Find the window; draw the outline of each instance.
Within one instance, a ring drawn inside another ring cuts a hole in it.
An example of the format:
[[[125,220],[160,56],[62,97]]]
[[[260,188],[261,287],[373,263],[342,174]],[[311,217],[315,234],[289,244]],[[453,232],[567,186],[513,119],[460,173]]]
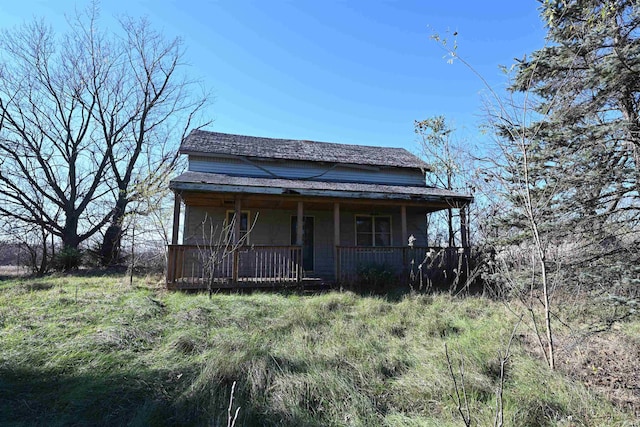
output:
[[[244,243],[248,243],[248,237],[250,212],[248,211],[241,211],[240,220],[239,218],[240,224],[240,237],[241,239],[247,236],[244,241]],[[226,213],[226,218],[225,225],[230,225],[234,217],[235,211],[229,210]],[[233,227],[230,231],[231,231],[232,241],[236,242],[234,234],[235,230]]]
[[[356,246],[373,246],[378,247],[391,246],[391,216],[385,216],[361,215],[356,215]]]

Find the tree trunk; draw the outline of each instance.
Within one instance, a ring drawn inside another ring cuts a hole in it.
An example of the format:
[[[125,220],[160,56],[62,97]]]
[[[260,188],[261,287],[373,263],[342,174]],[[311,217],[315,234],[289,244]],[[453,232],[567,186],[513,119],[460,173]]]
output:
[[[447,209],[448,241],[449,239],[448,246],[453,248],[455,245],[455,237],[453,223],[453,212],[451,207]],[[448,169],[447,174],[447,190],[452,190],[452,176],[451,169]],[[449,152],[449,148],[448,144],[445,146],[447,154],[447,157],[450,158]]]
[[[37,273],[36,272],[37,277],[43,277],[49,267],[49,263],[47,245],[47,235],[45,230],[41,228],[42,244],[42,258],[41,258]]]
[[[56,257],[53,261],[53,268],[57,270],[66,271],[77,269],[81,263],[81,255],[79,251],[79,245],[81,241],[81,238],[78,233],[78,216],[75,214],[67,214],[67,216],[61,239],[63,247]]]
[[[448,242],[449,247],[454,247],[455,245],[455,233],[453,225],[453,213],[451,208],[448,208],[447,212],[448,216]]]
[[[123,225],[126,209],[128,202],[127,198],[123,196],[119,196],[115,206],[114,212],[110,224],[105,233],[99,254],[102,265],[107,266],[114,266],[121,263],[121,241],[123,234]]]
[[[552,330],[550,301],[546,269],[545,260],[541,259],[542,276],[543,284],[543,290],[545,322],[546,336],[547,340],[548,362],[551,370],[555,370],[555,348]]]
[[[78,219],[76,215],[71,214],[67,214],[65,224],[63,230],[62,237],[61,237],[63,249],[73,249],[77,250],[79,246],[80,242],[80,237],[78,234]]]

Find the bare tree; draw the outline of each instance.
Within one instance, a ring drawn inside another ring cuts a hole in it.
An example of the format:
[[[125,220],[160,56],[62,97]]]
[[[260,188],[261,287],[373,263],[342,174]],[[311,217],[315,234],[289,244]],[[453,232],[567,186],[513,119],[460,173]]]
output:
[[[33,275],[42,276],[48,272],[51,264],[51,260],[54,255],[53,245],[49,241],[50,235],[42,228],[33,224],[7,224],[7,221],[3,219],[0,223],[6,231],[3,235],[3,238],[12,243],[12,251],[16,257],[16,266],[26,266]]]
[[[248,228],[247,232],[236,235],[239,231],[239,219],[234,212],[229,222],[215,222],[205,214],[201,227],[203,244],[198,244],[198,261],[202,269],[203,279],[206,281],[209,294],[211,296],[215,287],[215,281],[220,275],[225,276],[224,270],[231,265],[233,269],[238,263],[233,258],[238,256],[239,249],[246,244],[258,218],[257,212],[252,223],[248,224]]]
[[[206,103],[206,97],[193,97],[192,89],[195,83],[178,74],[183,54],[181,39],[165,40],[163,36],[151,28],[146,20],[134,20],[127,18],[120,20],[126,37],[122,45],[119,64],[111,70],[115,84],[107,86],[108,96],[97,96],[99,104],[96,118],[101,127],[103,136],[107,144],[114,147],[108,154],[116,192],[116,198],[109,226],[106,230],[100,252],[103,262],[108,264],[118,261],[120,241],[123,233],[123,220],[130,205],[143,212],[149,211],[149,197],[166,188],[165,177],[176,167],[177,157],[176,142],[182,140],[193,125],[193,119]],[[96,84],[92,89],[97,95],[104,88]]]
[[[492,166],[491,179],[498,182],[503,198],[511,203],[511,220],[519,223],[524,229],[524,235],[518,238],[528,243],[533,253],[531,265],[532,271],[532,288],[539,277],[544,313],[544,327],[546,338],[546,361],[552,370],[555,366],[555,351],[551,320],[551,301],[550,294],[552,285],[548,265],[548,249],[555,240],[553,233],[542,231],[548,228],[549,211],[553,210],[554,204],[559,202],[558,195],[564,191],[563,183],[548,180],[548,175],[544,173],[544,168],[551,166],[539,164],[534,151],[540,142],[535,131],[518,119],[527,120],[529,106],[525,97],[522,109],[511,102],[514,113],[508,114],[503,101],[499,116],[493,116],[491,123],[498,132],[496,143],[500,155],[492,158],[487,162]],[[533,322],[537,334],[537,324],[533,316]]]
[[[461,144],[453,138],[454,129],[447,124],[444,116],[437,116],[414,122],[414,131],[418,137],[421,152],[426,161],[430,164],[432,171],[427,177],[428,184],[449,190],[463,190],[465,186],[462,165],[463,150]],[[448,247],[455,247],[455,233],[453,207],[449,207],[446,211],[447,216],[446,221],[447,227]]]
[[[97,142],[96,133],[91,124],[91,113],[95,104],[92,98],[83,88],[82,72],[65,59],[71,57],[78,57],[79,53],[68,37],[56,41],[52,29],[40,21],[36,21],[17,31],[3,31],[0,40],[3,67],[0,82],[0,113],[2,117],[0,139],[0,156],[3,160],[0,172],[0,212],[17,222],[37,225],[60,238],[65,246],[77,248],[79,243],[97,232],[108,220],[108,216],[96,217],[90,207],[110,190],[104,184],[108,166],[108,148]]]
[[[450,57],[451,61],[456,60],[462,63],[480,78],[490,93],[490,97],[487,103],[488,125],[494,132],[494,151],[484,159],[484,177],[490,182],[508,210],[510,224],[520,233],[516,240],[529,244],[533,252],[531,265],[533,284],[543,292],[541,300],[543,306],[546,349],[544,356],[550,368],[555,369],[555,349],[551,318],[551,279],[548,269],[548,251],[554,239],[547,222],[553,217],[548,214],[560,200],[559,195],[568,190],[560,178],[546,172],[561,165],[563,158],[555,158],[553,164],[539,154],[541,145],[545,143],[539,136],[544,117],[539,108],[538,100],[528,96],[529,92],[525,91],[519,98],[513,93],[508,97],[499,96],[482,76],[467,62],[457,54],[457,43],[451,49],[445,40],[436,35],[434,39],[442,45]],[[532,318],[533,326],[539,338],[536,319]]]
[[[123,217],[130,211],[143,210],[146,199],[143,194],[160,189],[168,172],[175,166],[177,144],[192,125],[192,119],[206,104],[206,95],[193,95],[197,84],[181,74],[183,52],[180,38],[167,40],[143,19],[121,18],[119,30],[112,32],[99,28],[99,5],[96,1],[69,21],[69,31],[59,36],[43,21],[35,21],[20,28],[2,31],[0,38],[0,171],[0,213],[20,223],[37,225],[60,240],[63,247],[73,249],[108,226],[99,252],[107,263],[118,259]]]

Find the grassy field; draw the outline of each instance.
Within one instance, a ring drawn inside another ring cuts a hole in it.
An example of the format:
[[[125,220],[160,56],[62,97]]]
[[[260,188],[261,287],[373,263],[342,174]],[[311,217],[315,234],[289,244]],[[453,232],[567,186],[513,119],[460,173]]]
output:
[[[250,295],[208,295],[165,292],[159,279],[137,278],[132,288],[120,277],[52,277],[41,279],[5,279],[0,284],[0,425],[226,425],[232,384],[236,382],[232,412],[239,408],[237,425],[288,425],[435,426],[462,425],[455,398],[455,391],[445,355],[446,342],[459,385],[461,361],[472,425],[493,425],[499,376],[498,350],[504,351],[518,317],[512,307],[483,298],[456,299],[442,295],[408,295],[396,300],[335,292],[312,296],[255,293]],[[508,426],[562,425],[567,426],[635,425],[634,409],[616,401],[571,370],[550,372],[530,344],[529,330],[523,323],[516,334],[504,382],[504,420]],[[640,321],[632,317],[618,323],[615,332],[632,345],[639,345]]]

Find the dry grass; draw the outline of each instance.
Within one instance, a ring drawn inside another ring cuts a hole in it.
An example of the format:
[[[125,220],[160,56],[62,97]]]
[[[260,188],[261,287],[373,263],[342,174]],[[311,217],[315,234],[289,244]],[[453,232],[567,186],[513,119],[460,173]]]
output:
[[[446,342],[454,362],[463,360],[473,425],[493,425],[495,403],[497,350],[504,350],[516,317],[502,304],[481,298],[456,299],[442,295],[414,295],[393,301],[380,297],[365,297],[350,293],[331,293],[306,297],[290,294],[214,295],[167,293],[156,278],[136,278],[133,287],[120,277],[60,277],[37,280],[16,279],[0,281],[0,424],[27,425],[226,425],[231,387],[236,382],[235,405],[241,408],[236,425],[460,425],[443,347]],[[633,409],[584,380],[578,373],[550,372],[530,350],[524,338],[515,341],[504,385],[506,425],[530,426],[547,425],[634,425]],[[619,323],[618,335],[633,338],[640,322],[630,319]],[[600,369],[620,370],[610,359]],[[575,361],[581,366],[591,355]]]
[[[24,266],[0,265],[0,280],[3,278],[15,278],[24,276],[28,274],[29,272],[28,268]]]

